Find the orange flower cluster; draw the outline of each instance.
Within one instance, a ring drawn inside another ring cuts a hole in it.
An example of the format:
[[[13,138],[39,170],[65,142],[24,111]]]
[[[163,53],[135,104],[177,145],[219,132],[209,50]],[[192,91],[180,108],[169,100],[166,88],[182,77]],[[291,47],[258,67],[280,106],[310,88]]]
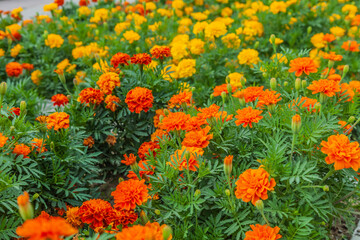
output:
[[[69,103],[69,99],[63,94],[57,94],[53,96],[52,95],[51,101],[52,101],[54,106],[60,106],[65,105]]]
[[[63,128],[63,129],[67,129],[69,126],[69,117],[70,117],[67,113],[63,112],[56,112],[49,115],[46,120],[48,130],[53,128],[56,131]]]
[[[218,105],[214,104],[212,104],[212,105],[206,108],[202,108],[198,109],[199,113],[198,111],[197,117],[200,119],[207,120],[217,119],[216,120],[221,118],[223,122],[225,120],[227,121],[231,120],[233,116],[232,115],[228,115],[226,111],[219,111],[220,107]]]
[[[313,81],[307,88],[312,91],[312,94],[321,93],[322,93],[330,97],[334,96],[336,92],[340,92],[340,86],[338,82],[331,80],[323,79],[321,79],[317,81]]]
[[[312,111],[312,112],[316,112],[316,109],[314,109],[315,104],[319,102],[315,99],[313,99],[305,97],[301,97],[301,98],[300,102],[298,97],[297,99],[292,101],[291,106],[293,109],[295,106],[297,102],[298,104],[296,105],[302,108],[307,108],[307,109],[309,112],[311,107]]]
[[[115,206],[114,204],[114,207],[118,210],[128,210],[135,209],[137,205],[141,205],[148,200],[149,196],[148,193],[148,189],[146,185],[145,184],[145,180],[140,180],[142,181],[137,180],[129,179],[131,180],[124,181],[119,183],[115,191],[110,194],[114,197]]]
[[[78,214],[82,222],[90,225],[90,227],[94,229],[97,228],[101,227],[105,228],[106,227],[112,222],[113,222],[114,216],[114,210],[109,202],[105,201],[101,199],[93,199],[87,201],[82,204],[78,211]]]
[[[267,106],[274,105],[282,99],[280,96],[281,94],[271,90],[266,89],[264,92],[263,87],[263,86],[259,87],[249,87],[233,94],[233,96],[240,99],[244,99],[246,103],[250,102],[254,102],[258,99],[257,107],[262,108],[263,106]]]
[[[346,168],[351,168],[355,171],[358,171],[360,164],[360,150],[358,142],[350,142],[349,138],[345,135],[341,134],[342,135],[333,135],[329,137],[327,141],[321,141],[321,147],[322,145],[321,151],[328,155],[325,159],[326,163],[329,164],[335,163],[334,166],[335,170],[340,170]]]
[[[255,225],[250,225],[252,231],[247,231],[245,234],[245,239],[243,240],[276,240],[281,238],[283,237],[279,234],[280,228],[276,226],[277,227],[272,228],[269,226],[265,224],[266,225],[261,225],[257,224],[254,226]]]
[[[133,210],[114,210],[115,215],[114,216],[113,229],[116,229],[116,226],[121,225],[122,225],[123,229],[127,227],[127,225],[132,224],[137,220],[138,216]]]
[[[79,207],[69,207],[66,212],[65,217],[66,221],[70,224],[75,228],[79,228],[84,224],[81,221],[79,214]]]
[[[138,53],[140,54],[136,54],[131,57],[131,63],[134,64],[146,65],[150,64],[152,60],[149,54],[145,53]]]
[[[70,225],[66,220],[60,217],[53,217],[45,218],[39,216],[39,217],[25,221],[24,224],[16,229],[16,233],[20,236],[26,238],[30,240],[37,240],[50,239],[59,240],[77,233],[77,230]]]
[[[348,40],[350,41],[346,41],[342,44],[342,48],[347,51],[354,52],[359,52],[360,50],[359,48],[360,44],[359,44],[355,41]]]
[[[171,51],[169,47],[165,46],[154,46],[150,51],[150,52],[153,57],[154,58],[162,60],[166,57],[171,57]]]
[[[186,123],[185,130],[188,131],[199,131],[201,130],[201,126],[206,125],[209,123],[204,119],[200,117],[196,116],[189,118],[188,121]]]
[[[182,148],[175,151],[175,153],[170,157],[171,161],[172,162],[168,162],[169,165],[176,169],[176,164],[178,167],[179,172],[184,170],[185,169],[189,169],[190,171],[194,171],[198,170],[195,168],[199,168],[199,164],[197,158],[198,156],[202,156],[204,152],[203,149],[194,147],[188,147],[182,146]]]
[[[163,109],[159,109],[155,111],[155,115],[153,119],[154,125],[154,127],[157,127],[155,128],[159,127],[160,121],[160,116],[163,116],[161,117],[165,116],[164,110]]]
[[[90,137],[85,138],[83,142],[83,145],[88,147],[91,148],[92,148],[95,143],[95,142],[92,136],[88,136]]]
[[[136,225],[128,228],[123,229],[121,232],[116,235],[116,240],[130,240],[128,239],[135,240],[142,240],[147,239],[158,240],[162,240],[164,239],[163,234],[163,229],[164,229],[166,225],[164,225],[160,226],[160,224],[156,222],[152,223],[148,222],[145,226],[140,225]],[[167,240],[171,240],[173,236],[170,236]]]
[[[228,91],[228,84],[221,84],[223,85],[216,86],[213,90],[213,96],[220,96],[222,92],[225,92],[226,94],[230,93]],[[231,92],[235,92],[235,90],[238,89],[234,86],[231,86]]]
[[[131,90],[127,93],[125,101],[127,104],[130,111],[133,112],[139,113],[142,111],[146,112],[153,106],[153,102],[154,98],[152,94],[152,91],[146,88],[140,87],[135,87],[135,88]]]
[[[18,77],[21,73],[22,75],[23,69],[23,68],[21,64],[17,62],[11,62],[6,65],[6,69],[5,69],[8,76],[11,77]]]
[[[206,148],[209,144],[209,139],[210,141],[213,137],[213,134],[208,134],[211,128],[209,127],[211,126],[206,126],[205,128],[198,131],[191,131],[185,134],[185,137],[182,143],[183,146],[187,147]]]
[[[23,144],[16,144],[13,150],[13,153],[17,155],[16,156],[22,155],[24,159],[25,158],[29,158],[28,156],[31,152],[30,146],[29,148],[27,145]]]
[[[299,77],[300,76],[304,73],[307,75],[309,75],[311,73],[315,73],[318,71],[318,67],[319,67],[314,60],[308,57],[305,57],[301,58],[297,58],[290,61],[290,67],[288,71],[291,72],[295,72],[295,76]]]
[[[110,61],[111,65],[115,68],[116,68],[120,65],[122,66],[129,65],[129,62],[131,58],[128,54],[119,52],[112,56],[111,60]]]
[[[104,99],[104,94],[101,90],[92,88],[86,88],[81,91],[77,100],[79,102],[89,104],[94,104],[99,105]]]
[[[6,143],[8,139],[8,137],[4,136],[0,131],[0,148],[4,146]]]
[[[162,121],[159,126],[160,128],[169,132],[169,131],[178,130],[185,130],[186,126],[186,122],[190,119],[190,115],[186,114],[183,112],[169,112],[169,114],[162,119]]]
[[[168,106],[171,108],[178,108],[184,105],[188,106],[192,104],[192,92],[186,91],[181,91],[180,93],[172,96],[168,103]]]
[[[128,157],[126,154],[123,155],[125,159],[126,160],[121,160],[121,163],[124,163],[126,165],[131,165],[135,163],[136,163],[136,157],[135,155],[131,153]]]
[[[354,96],[355,96],[355,93],[352,87],[347,83],[342,83],[340,86],[340,94],[339,92],[340,97],[344,97],[346,102],[350,102],[352,101]],[[349,96],[346,96],[347,95]]]
[[[120,103],[120,99],[116,96],[112,95],[108,95],[107,97],[106,95],[105,101],[106,105],[105,108],[109,109],[113,112],[115,112],[117,107],[116,103]]]
[[[234,123],[238,126],[242,124],[244,124],[243,126],[244,128],[248,126],[249,125],[251,129],[252,127],[252,123],[257,123],[264,117],[259,115],[263,112],[261,110],[253,109],[250,105],[249,107],[245,107],[247,108],[237,110],[237,115],[234,117],[237,119]]]
[[[141,178],[142,179],[146,179],[146,176],[155,174],[154,173],[155,166],[148,166],[148,160],[142,160],[138,162],[139,170],[139,174]],[[133,171],[129,171],[128,175],[127,176],[129,179],[138,180],[138,178],[137,174]]]
[[[334,61],[341,61],[343,59],[342,55],[338,55],[334,52],[329,52],[331,53],[324,53],[322,57],[325,59],[331,60]]]
[[[102,92],[108,95],[111,94],[115,87],[120,87],[120,79],[118,74],[113,72],[107,72],[105,73],[104,73],[100,76],[98,82],[97,80],[97,84],[100,88]]]
[[[32,141],[31,146],[32,144],[32,151],[36,149],[36,152],[41,153],[45,152],[48,150],[45,147],[46,144],[43,141],[43,139],[39,139],[35,138]]]
[[[261,199],[264,200],[268,199],[268,195],[267,191],[273,191],[276,184],[273,178],[269,181],[269,173],[262,168],[257,169],[249,169],[242,173],[236,183],[236,188],[235,195],[238,199],[242,199],[245,203],[251,201],[254,206],[256,202]]]
[[[150,142],[146,142],[142,143],[138,150],[138,157],[139,155],[140,159],[144,160],[147,158],[145,157],[149,155],[150,152],[153,156],[156,156],[156,149],[158,149],[160,148],[157,142],[156,142],[148,141]]]

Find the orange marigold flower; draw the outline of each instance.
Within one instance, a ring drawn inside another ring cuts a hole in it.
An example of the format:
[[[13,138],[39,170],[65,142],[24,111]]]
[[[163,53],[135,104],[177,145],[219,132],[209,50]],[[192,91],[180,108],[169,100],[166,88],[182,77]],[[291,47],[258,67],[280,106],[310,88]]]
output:
[[[299,101],[300,98],[298,98],[295,100],[293,100],[291,105],[293,108],[296,104],[297,102],[297,106],[304,108],[308,108],[307,109],[309,112],[311,107],[312,111],[312,112],[316,112],[316,109],[314,109],[315,104],[319,102],[315,99],[313,99],[305,97],[301,97],[301,100]]]
[[[153,102],[154,98],[153,99],[152,91],[146,88],[140,87],[135,87],[134,89],[130,90],[127,94],[125,101],[127,104],[130,111],[133,112],[139,113],[142,111],[146,112],[153,106]]]
[[[329,75],[327,78],[328,80],[332,80],[338,82],[340,82],[341,78],[342,78],[341,75],[337,74],[331,74],[333,75]]]
[[[322,93],[330,97],[334,96],[336,92],[340,92],[340,87],[339,83],[332,80],[322,79],[321,79],[317,81],[314,81],[306,88],[312,91],[312,94],[321,93]]]
[[[29,147],[24,144],[16,144],[13,150],[13,153],[17,155],[15,156],[23,155],[23,158],[29,158],[28,156],[31,152],[31,151],[30,147]]]
[[[360,164],[360,150],[358,142],[350,142],[349,138],[345,135],[341,134],[342,135],[333,135],[329,137],[327,141],[322,141],[321,144],[322,147],[321,150],[324,154],[327,154],[327,157],[325,159],[326,163],[329,164],[335,163],[334,166],[335,170],[340,170],[346,168],[351,168],[355,171],[358,171]]]
[[[20,108],[16,107],[14,107],[9,110],[12,114],[13,114],[17,116],[21,115],[20,114]]]
[[[48,117],[43,115],[41,115],[35,118],[37,119],[34,120],[38,121],[43,124],[47,122],[46,121]]]
[[[206,119],[201,118],[197,116],[193,116],[195,117],[191,117],[186,123],[185,131],[197,131],[201,130],[201,126],[204,125],[208,124],[206,120]]]
[[[133,64],[137,64],[146,65],[150,64],[152,60],[149,54],[145,53],[138,53],[140,54],[136,54],[131,57],[131,63]]]
[[[30,71],[34,69],[34,65],[29,63],[22,63],[21,65],[23,69]]]
[[[163,109],[159,109],[155,111],[155,115],[153,119],[154,123],[154,127],[156,128],[159,127],[160,121],[160,116],[165,116],[164,110]]]
[[[129,210],[137,208],[135,207],[141,205],[147,201],[149,197],[148,193],[148,189],[146,185],[145,184],[145,180],[140,180],[142,181],[131,179],[129,179],[129,180],[121,182],[117,186],[115,191],[110,194],[114,197],[115,206],[114,204],[114,207],[118,210]]]
[[[159,141],[159,137],[161,139],[164,137],[162,136],[167,136],[168,134],[167,132],[161,129],[155,129],[157,130],[153,133],[152,133],[151,137],[151,141],[156,142],[154,141]]]
[[[206,148],[209,144],[210,143],[209,140],[211,140],[213,138],[213,134],[208,134],[211,128],[209,127],[211,126],[206,126],[205,128],[198,131],[191,131],[185,134],[185,137],[182,143],[183,146],[187,147]]]
[[[0,134],[0,148],[4,146],[6,143],[8,139],[8,137],[4,136],[1,132]]]
[[[281,238],[283,237],[279,234],[280,228],[276,226],[277,227],[272,228],[269,226],[265,224],[266,225],[262,225],[256,224],[256,226],[252,225],[250,225],[252,231],[247,231],[245,234],[245,239],[243,240],[263,240],[267,239],[276,240]]]
[[[172,96],[168,103],[169,107],[172,108],[176,107],[177,108],[181,107],[184,103],[187,106],[191,105],[192,101],[192,92],[186,91],[181,91],[180,93]]]
[[[343,128],[344,132],[344,134],[351,128],[351,124],[349,124],[345,121],[341,121],[341,120],[337,123],[342,126],[340,127]],[[348,134],[351,133],[352,129],[348,132]],[[337,131],[334,132],[338,133]]]
[[[92,88],[86,88],[81,91],[77,100],[78,102],[90,104],[90,103],[93,104],[99,105],[104,99],[104,94],[101,90]]]
[[[225,92],[226,94],[230,93],[228,91],[228,84],[221,84],[223,85],[216,86],[213,90],[213,94],[216,98],[216,96],[220,96],[222,92]],[[232,92],[236,92],[235,91],[237,88],[235,86],[231,86]]]
[[[359,81],[353,80],[355,81],[350,81],[349,84],[352,88],[352,89],[358,93],[359,95],[360,93],[360,81]]]
[[[220,107],[218,105],[214,104],[212,104],[212,105],[206,108],[201,108],[199,109],[199,113],[196,115],[200,118],[205,119],[209,119],[214,118],[218,115]]]
[[[120,102],[120,100],[117,96],[111,95],[107,95],[105,99],[105,103],[108,104],[104,107],[108,109],[109,109],[113,112],[115,112],[117,107],[117,104],[115,104]]]
[[[188,169],[191,171],[197,171],[196,167],[199,168],[199,164],[197,158],[198,156],[202,156],[204,152],[203,149],[194,147],[188,147],[182,146],[182,148],[175,151],[173,155],[172,154],[170,158],[171,160],[172,161],[167,163],[172,167],[176,169],[176,165],[178,165],[178,169],[179,171],[183,171],[184,169]]]
[[[153,156],[156,156],[156,149],[158,149],[160,148],[157,142],[148,141],[150,142],[146,142],[142,143],[138,150],[138,156],[143,160],[147,157],[145,156],[149,156],[150,152]]]
[[[70,117],[67,113],[63,112],[56,112],[49,115],[46,120],[48,130],[49,129],[55,128],[53,129],[56,131],[62,128],[67,129],[69,126],[69,117]]]
[[[24,224],[16,229],[16,233],[20,236],[26,238],[30,240],[43,240],[48,239],[59,240],[65,237],[73,235],[77,233],[77,230],[70,225],[66,220],[60,217],[52,217],[48,219],[40,217],[36,217],[38,218],[27,220],[24,223]]]
[[[92,136],[88,136],[90,137],[84,139],[83,144],[83,145],[88,147],[91,148],[92,148],[95,143],[95,142]]]
[[[272,177],[269,182],[269,176],[270,176],[268,172],[262,168],[256,169],[249,169],[242,173],[236,183],[235,195],[238,199],[242,199],[245,203],[251,201],[253,205],[260,199],[264,200],[268,199],[267,191],[273,191],[276,184],[274,179]]]
[[[128,239],[137,240],[151,239],[158,240],[162,240],[164,239],[163,234],[163,230],[166,225],[164,225],[160,226],[160,224],[156,222],[152,223],[148,222],[145,226],[140,225],[136,225],[131,227],[122,229],[122,231],[116,235],[116,240],[130,240]],[[170,236],[167,240],[171,240],[172,236],[170,234]]]
[[[145,176],[149,175],[153,175],[154,173],[155,167],[153,166],[148,166],[148,160],[142,160],[138,162],[139,170],[139,174],[142,179],[144,179]],[[138,178],[137,174],[133,171],[129,171],[128,175],[126,176],[130,179],[138,180]]]
[[[32,144],[32,152],[35,148],[37,152],[40,153],[46,152],[48,150],[45,147],[46,144],[43,141],[43,139],[34,138],[32,141],[31,146]]]
[[[112,135],[108,135],[105,141],[107,142],[109,146],[114,146],[116,144],[117,140],[116,141],[116,136]]]
[[[171,51],[169,47],[165,46],[154,46],[150,51],[150,52],[153,57],[154,58],[162,60],[166,57],[171,57]]]
[[[79,213],[79,207],[71,207],[67,209],[65,217],[66,221],[70,224],[75,228],[79,228],[82,227],[83,223],[81,221]]]
[[[348,102],[352,101],[354,96],[355,96],[355,92],[354,92],[352,87],[347,83],[342,83],[340,86],[340,97],[343,97],[346,98],[346,102]],[[349,95],[347,96],[345,97],[345,95]]]
[[[21,73],[22,75],[23,69],[23,68],[21,64],[17,62],[11,62],[6,65],[6,72],[9,77],[18,77]]]
[[[238,126],[242,124],[244,124],[243,127],[247,127],[249,125],[251,129],[252,127],[252,123],[257,123],[264,117],[259,115],[263,112],[260,110],[254,109],[250,106],[245,108],[237,110],[237,115],[234,117],[238,119],[234,123]]]
[[[107,72],[105,73],[104,73],[100,76],[98,82],[97,80],[97,85],[100,87],[101,91],[105,93],[106,94],[111,94],[115,87],[119,87],[120,85],[120,79],[118,74],[113,72]]]
[[[121,66],[128,65],[131,58],[128,54],[119,52],[112,56],[111,60],[110,61],[111,65],[115,68],[117,68],[120,64]]]
[[[124,163],[126,165],[131,165],[135,163],[136,161],[136,157],[135,155],[131,153],[131,155],[130,153],[128,157],[126,154],[123,155],[125,159],[126,160],[121,160],[121,163]]]
[[[336,40],[335,36],[332,34],[327,33],[325,34],[324,35],[323,40],[329,43],[334,41],[335,40]]]
[[[295,76],[299,77],[300,76],[304,73],[307,75],[309,75],[311,73],[316,73],[318,70],[318,66],[314,60],[308,57],[304,57],[302,58],[297,58],[290,61],[290,69],[287,71],[291,72],[295,72]]]
[[[267,90],[263,91],[259,98],[257,105],[257,107],[261,108],[262,107],[265,105],[265,106],[274,105],[282,99],[280,96],[281,94],[271,90],[265,89]]]
[[[321,75],[326,75],[328,73],[329,69],[330,68],[326,68],[322,71]],[[330,75],[331,75],[335,74],[336,70],[333,68],[331,68],[329,74]]]
[[[114,210],[115,214],[114,219],[115,219],[113,223],[113,229],[117,229],[116,226],[120,225],[124,228],[128,227],[127,226],[127,225],[132,224],[137,220],[138,216],[133,210]]]
[[[53,96],[52,95],[51,101],[52,101],[54,106],[60,106],[65,105],[69,103],[69,99],[63,94],[57,94]]]
[[[251,102],[253,102],[260,98],[263,94],[264,93],[263,88],[263,86],[259,87],[249,87],[240,91],[237,92],[233,94],[234,97],[241,98],[243,97],[244,98],[246,103]]]
[[[54,4],[55,2],[58,6],[62,6],[64,4],[64,0],[54,0]]]
[[[354,41],[348,40],[350,41],[345,41],[342,45],[341,47],[345,50],[348,51],[354,52],[358,52],[360,51],[359,48],[360,44],[359,44],[355,41]]]
[[[160,128],[167,131],[180,130],[185,130],[186,126],[186,122],[190,119],[190,115],[183,112],[169,112],[169,114],[163,118],[161,123],[159,125]]]
[[[28,192],[25,191],[25,192],[17,197],[17,200],[18,206],[22,207],[26,206],[29,202],[29,196]]]
[[[331,60],[334,61],[341,61],[343,59],[342,55],[338,55],[334,52],[329,52],[331,53],[324,53],[322,57],[325,59]]]
[[[106,228],[113,220],[114,218],[114,210],[109,202],[105,201],[101,199],[92,199],[83,203],[81,207],[79,208],[78,213],[79,216],[82,222],[91,225],[89,226],[93,229],[100,227]]]

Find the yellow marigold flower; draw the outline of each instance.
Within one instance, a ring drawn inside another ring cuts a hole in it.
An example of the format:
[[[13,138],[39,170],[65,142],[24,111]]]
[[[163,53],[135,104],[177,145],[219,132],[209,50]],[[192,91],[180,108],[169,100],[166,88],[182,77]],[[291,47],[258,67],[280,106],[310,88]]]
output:
[[[219,17],[215,19],[214,22],[221,22],[225,24],[226,26],[230,26],[234,21],[235,20],[229,17]]]
[[[176,9],[182,9],[185,5],[185,3],[181,0],[174,0],[172,3],[172,7]]]
[[[277,13],[282,12],[286,13],[287,4],[285,2],[281,1],[275,1],[270,4],[270,11],[274,14],[279,14]]]
[[[138,41],[140,39],[140,35],[132,30],[128,30],[130,31],[126,31],[123,35],[124,38],[128,41],[129,41],[130,44],[134,42],[134,41]]]
[[[147,20],[145,17],[135,13],[133,13],[128,15],[127,15],[126,19],[128,20],[126,21],[130,21],[134,20],[135,25],[138,26],[139,26],[144,23],[148,21]]]
[[[288,63],[288,61],[285,55],[284,55],[280,53],[276,53],[278,54],[273,54],[271,58],[273,61],[276,57],[278,61],[278,62],[282,63],[286,63],[284,64]]]
[[[197,22],[193,27],[193,32],[194,34],[198,34],[204,30],[209,24],[207,22],[203,21],[204,22]]]
[[[283,40],[279,38],[275,38],[275,44],[278,45],[284,42],[283,41]],[[273,44],[271,40],[271,39],[270,37],[269,41],[272,45]]]
[[[177,73],[179,78],[191,77],[192,75],[196,73],[196,67],[195,69],[196,64],[196,60],[194,59],[185,59],[181,61],[180,61],[177,67]]]
[[[207,19],[209,17],[205,14],[200,12],[195,12],[197,13],[191,13],[191,17],[198,21],[202,21]]]
[[[351,4],[347,4],[343,6],[341,10],[344,13],[346,13],[350,15],[351,16],[355,16],[355,14],[356,14],[358,10],[356,6]]]
[[[64,60],[57,64],[57,69],[64,70],[65,70],[66,67],[70,65],[69,60],[68,59],[64,59]]]
[[[244,65],[244,64],[249,66],[252,67],[253,67],[253,65],[258,63],[260,60],[258,56],[259,52],[253,49],[243,49],[239,54],[237,58],[238,58],[239,62],[239,64]]]
[[[83,83],[86,76],[86,72],[80,71],[78,72],[77,72],[75,77],[74,80],[74,84],[77,85],[79,85],[82,81]]]
[[[39,85],[42,78],[42,72],[40,70],[36,70],[31,73],[31,79],[32,81],[35,85]]]
[[[94,15],[94,17],[100,19],[102,21],[106,21],[108,19],[109,15],[109,10],[108,10],[104,8],[100,8],[100,9],[95,10]]]
[[[185,17],[187,18],[183,18],[177,22],[181,25],[188,26],[191,26],[193,24],[191,20],[192,19]]]
[[[174,60],[179,60],[187,56],[188,55],[187,48],[185,44],[180,42],[175,44],[171,47],[171,54]]]
[[[329,21],[332,22],[334,22],[336,20],[340,20],[341,18],[342,17],[338,14],[334,13],[329,17]]]
[[[189,44],[189,48],[191,53],[197,55],[199,55],[204,52],[204,48],[205,42],[200,39],[196,38],[194,39],[192,39]]]
[[[240,47],[241,40],[239,38],[235,33],[231,33],[227,34],[228,35],[222,37],[221,39],[224,45],[228,48],[232,48],[236,49]]]
[[[243,77],[244,82],[246,82],[246,79],[242,73],[234,72],[235,73],[230,73],[226,78],[226,82],[232,86],[238,88],[242,88],[241,80]]]
[[[233,13],[233,10],[231,8],[227,7],[226,6],[223,10],[222,8],[221,15],[223,17],[231,17]]]
[[[343,28],[336,26],[331,28],[330,27],[330,32],[337,37],[341,37],[345,35],[345,30]]]
[[[169,65],[165,67],[164,68],[161,72],[162,78],[167,81],[172,82],[172,79],[176,79],[178,78],[177,71],[177,66],[176,66],[172,64],[173,65]]]
[[[156,4],[152,2],[146,2],[145,6],[146,10],[148,10],[152,11],[156,9]]]
[[[2,49],[0,49],[0,57],[3,57],[5,55],[5,51]]]
[[[324,41],[324,34],[322,33],[317,33],[319,34],[315,34],[311,39],[311,43],[317,48],[322,48],[326,46],[326,41]]]
[[[298,21],[297,18],[291,17],[289,23],[291,25],[297,22]]]
[[[172,16],[172,12],[169,10],[160,8],[160,9],[157,10],[157,14],[158,13],[163,17],[165,16],[169,18]]]
[[[148,26],[148,29],[154,31],[155,32],[159,27],[162,23],[163,22],[156,22],[153,24]]]
[[[16,8],[11,11],[11,15],[15,17],[16,18],[18,18],[20,13],[24,10],[23,9],[22,7],[17,7],[19,8]]]
[[[39,24],[44,20],[47,22],[50,22],[51,20],[51,18],[47,15],[40,15],[36,17],[37,21]]]
[[[220,37],[221,36],[226,34],[227,33],[227,29],[225,24],[223,22],[217,21],[213,21],[215,22],[212,22],[208,25],[205,28],[205,34],[206,38]]]
[[[60,48],[64,41],[64,40],[60,35],[54,34],[49,34],[46,40],[45,41],[45,45],[50,47],[51,48]]]
[[[50,11],[54,10],[58,8],[58,5],[55,3],[49,3],[51,4],[44,5],[43,9],[46,13],[46,11]]]
[[[86,6],[82,6],[78,8],[78,12],[79,16],[89,16],[91,13],[91,9]]]
[[[118,35],[125,30],[130,26],[130,23],[128,22],[124,22],[116,24],[116,25],[114,29],[117,35]]]
[[[195,5],[202,6],[204,4],[204,0],[195,0],[194,4],[195,2]]]
[[[18,55],[23,47],[19,44],[15,45],[11,50],[11,56],[14,58]]]

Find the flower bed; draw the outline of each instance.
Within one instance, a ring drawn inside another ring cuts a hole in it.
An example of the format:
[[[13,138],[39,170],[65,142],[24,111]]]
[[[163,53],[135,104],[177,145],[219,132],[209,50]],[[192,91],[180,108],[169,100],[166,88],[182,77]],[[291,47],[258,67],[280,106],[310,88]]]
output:
[[[349,232],[337,237],[330,231],[341,222],[350,230],[356,226],[355,216],[359,214],[359,194],[358,173],[360,165],[360,84],[359,77],[360,18],[358,1],[243,1],[209,0],[140,1],[132,4],[106,0],[93,1],[81,0],[78,4],[57,0],[43,7],[51,16],[37,16],[32,20],[22,20],[21,8],[1,14],[0,25],[0,107],[0,240],[21,237],[33,239],[61,239],[68,236],[85,239],[332,239],[349,237]]]

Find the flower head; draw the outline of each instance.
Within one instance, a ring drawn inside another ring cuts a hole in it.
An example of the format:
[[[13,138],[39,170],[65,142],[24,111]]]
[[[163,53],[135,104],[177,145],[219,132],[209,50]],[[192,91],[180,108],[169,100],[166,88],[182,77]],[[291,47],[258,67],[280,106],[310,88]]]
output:
[[[108,95],[107,97],[106,95],[105,101],[106,105],[105,108],[109,109],[113,112],[115,112],[117,107],[116,103],[119,103],[120,101],[120,99],[116,96],[112,95]]]
[[[90,227],[94,229],[100,227],[107,227],[113,220],[114,214],[114,210],[109,202],[105,201],[101,199],[94,199],[86,201],[82,205],[78,210],[78,214],[82,222],[90,225]]]
[[[295,76],[299,77],[300,76],[304,73],[307,75],[309,75],[311,73],[316,73],[318,70],[318,66],[313,59],[312,59],[308,57],[305,57],[301,58],[297,58],[290,61],[290,69],[287,71],[291,72],[295,72]]]
[[[144,180],[140,180],[142,181],[136,180],[131,179],[126,181],[120,182],[115,191],[110,194],[114,197],[115,206],[114,204],[114,207],[118,210],[128,210],[135,209],[137,205],[141,205],[148,200],[149,194],[148,196],[148,191],[147,187],[144,182],[146,181]]]
[[[53,96],[52,95],[51,101],[52,101],[54,106],[60,106],[65,105],[69,103],[69,99],[63,94],[57,94]]]
[[[104,94],[101,90],[93,88],[86,88],[81,91],[77,100],[79,102],[89,104],[94,104],[99,105],[104,99]]]
[[[16,144],[13,150],[13,153],[17,155],[16,156],[22,155],[24,159],[25,158],[29,158],[28,156],[31,152],[30,146],[29,148],[27,145],[23,144]]]
[[[23,68],[21,64],[17,62],[11,62],[6,65],[6,72],[9,77],[17,77],[22,74],[23,70]]]
[[[69,117],[70,117],[67,113],[63,112],[56,112],[49,115],[46,120],[48,130],[53,128],[56,131],[63,128],[64,129],[68,128],[69,126]]]
[[[254,226],[255,225],[250,225],[252,231],[247,231],[245,234],[245,239],[243,240],[276,240],[281,238],[283,237],[279,234],[280,228],[276,226],[276,227],[273,228],[265,224],[266,225],[261,225],[257,224]]]
[[[64,40],[60,35],[54,34],[49,34],[46,40],[45,41],[45,45],[50,47],[51,48],[60,48],[64,41]]]
[[[323,79],[321,79],[317,81],[313,81],[307,88],[312,91],[312,94],[321,93],[322,93],[330,97],[334,96],[336,92],[340,92],[340,86],[338,82],[331,80]]]
[[[183,106],[184,103],[187,107],[188,106],[192,103],[192,92],[188,91],[181,91],[181,92],[177,94],[172,96],[168,103],[169,107],[172,108],[178,108],[182,106]]]
[[[125,102],[126,102],[130,111],[133,112],[139,113],[142,111],[146,112],[153,106],[153,102],[154,98],[153,99],[152,91],[146,88],[140,87],[136,87],[128,92],[126,96]]]
[[[191,131],[186,133],[185,136],[185,137],[182,143],[183,146],[187,147],[206,148],[209,144],[209,139],[210,141],[213,137],[213,134],[208,134],[211,128],[209,127],[211,126],[206,126],[205,128],[198,131]]]
[[[118,74],[113,72],[107,72],[105,73],[104,73],[100,76],[98,82],[97,80],[97,84],[100,88],[102,92],[108,95],[111,94],[115,87],[120,87],[120,79]]]
[[[114,68],[117,68],[120,64],[121,66],[128,65],[129,65],[130,58],[131,58],[128,54],[119,52],[120,53],[117,53],[113,56],[112,57],[110,61],[111,65],[113,65]]]
[[[158,240],[171,240],[172,236],[170,235],[169,239],[164,239],[163,235],[163,231],[166,226],[167,225],[164,225],[160,226],[160,224],[156,222],[152,223],[148,222],[145,226],[140,225],[136,225],[128,228],[124,228],[121,232],[116,235],[116,240],[130,240],[128,239],[137,240],[151,239]]]
[[[264,117],[260,115],[263,112],[260,110],[254,109],[250,106],[243,109],[237,110],[237,115],[234,117],[238,119],[234,123],[238,126],[242,124],[244,124],[243,127],[250,126],[251,129],[252,127],[252,123],[257,123]]]
[[[259,54],[257,50],[253,49],[243,49],[238,55],[237,57],[239,62],[239,64],[243,65],[247,65],[251,67],[253,67],[253,65],[257,64],[261,61],[260,60],[258,56]]]
[[[148,65],[150,64],[152,60],[149,54],[145,53],[140,53],[133,55],[131,58],[131,63],[134,64]]]
[[[4,136],[0,131],[0,148],[4,146],[6,143],[8,139],[8,137]]]
[[[165,46],[154,46],[150,51],[150,52],[154,59],[155,58],[159,59],[161,60],[165,58],[166,57],[171,57],[171,52],[169,47]]]
[[[128,157],[126,154],[123,155],[125,159],[120,161],[122,162],[120,163],[124,163],[126,165],[131,165],[135,163],[136,161],[136,157],[135,155],[131,153],[131,155],[130,153]]]
[[[173,155],[170,156],[171,162],[167,163],[175,169],[177,164],[178,165],[178,169],[179,171],[183,171],[184,169],[188,169],[191,171],[197,171],[196,167],[199,168],[199,164],[197,158],[198,156],[202,156],[204,152],[203,149],[195,147],[188,147],[182,146],[182,148],[175,151]]]
[[[190,119],[190,115],[183,112],[171,112],[166,116],[164,117],[159,125],[160,128],[167,131],[180,130],[185,130],[187,120]]]

